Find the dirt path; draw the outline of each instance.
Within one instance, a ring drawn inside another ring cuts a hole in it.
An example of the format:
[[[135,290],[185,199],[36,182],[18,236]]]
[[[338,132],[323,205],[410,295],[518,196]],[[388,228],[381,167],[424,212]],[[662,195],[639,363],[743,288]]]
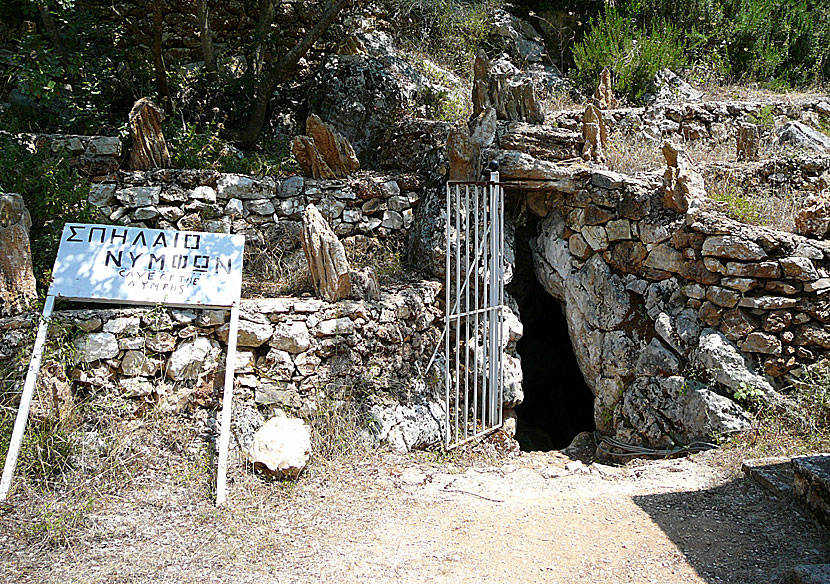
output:
[[[465,468],[388,455],[348,465],[332,466],[292,488],[239,472],[232,487],[231,509],[217,512],[203,494],[194,493],[193,482],[149,477],[134,482],[128,492],[99,501],[65,548],[21,536],[32,501],[7,509],[0,525],[0,575],[4,582],[258,582],[451,582],[455,583],[540,582],[584,583],[643,582],[675,583],[768,582],[793,564],[830,562],[830,534],[744,478],[722,470],[706,456],[635,464],[617,468],[598,465],[567,471],[564,455],[534,453],[494,464]]]

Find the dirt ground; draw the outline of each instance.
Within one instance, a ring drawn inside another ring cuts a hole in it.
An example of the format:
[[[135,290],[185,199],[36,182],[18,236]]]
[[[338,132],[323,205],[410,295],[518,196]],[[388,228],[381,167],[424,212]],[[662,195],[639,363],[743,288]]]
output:
[[[771,582],[783,571],[797,564],[830,562],[830,533],[802,515],[790,502],[779,500],[741,475],[716,452],[667,461],[636,461],[621,467],[576,464],[560,452],[469,459],[461,462],[439,455],[370,454],[349,462],[319,462],[295,484],[265,481],[240,467],[232,475],[229,507],[218,511],[211,502],[204,474],[189,473],[187,467],[151,469],[133,479],[119,492],[97,496],[94,483],[88,484],[89,502],[75,514],[48,513],[48,505],[31,492],[19,493],[0,516],[0,581],[12,583],[304,583],[308,582],[599,583],[739,583]]]

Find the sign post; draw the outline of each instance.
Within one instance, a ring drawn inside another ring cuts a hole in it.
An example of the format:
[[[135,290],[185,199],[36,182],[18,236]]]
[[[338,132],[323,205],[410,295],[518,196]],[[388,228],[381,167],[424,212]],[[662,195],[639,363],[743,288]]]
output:
[[[231,316],[227,355],[217,478],[217,505],[223,504],[226,496],[226,478],[239,307],[241,291],[244,236],[102,225],[67,224],[64,228],[50,286],[39,327],[0,483],[0,501],[5,501],[10,488],[38,375],[55,298],[79,301],[122,303],[141,305],[166,305],[171,307],[230,308]]]

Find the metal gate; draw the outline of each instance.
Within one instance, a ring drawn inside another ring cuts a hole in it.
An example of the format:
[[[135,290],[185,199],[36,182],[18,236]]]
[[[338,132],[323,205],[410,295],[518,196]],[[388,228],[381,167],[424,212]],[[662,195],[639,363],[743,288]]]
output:
[[[450,182],[447,186],[446,266],[445,289],[444,373],[446,406],[445,429],[445,445],[450,448],[484,435],[502,426],[503,377],[504,267],[504,198],[498,172],[492,172],[487,182]]]

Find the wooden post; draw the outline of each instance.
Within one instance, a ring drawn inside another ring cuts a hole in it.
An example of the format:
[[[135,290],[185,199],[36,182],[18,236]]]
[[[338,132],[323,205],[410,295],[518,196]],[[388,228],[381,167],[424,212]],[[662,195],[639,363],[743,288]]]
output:
[[[25,380],[21,399],[12,433],[0,483],[0,501],[5,501],[9,492],[15,469],[20,448],[27,424],[30,407],[39,372],[50,320],[54,304],[54,296],[50,295],[47,297],[36,337],[31,360]]]
[[[239,300],[231,308],[226,364],[222,414],[219,447],[219,454],[217,474],[216,502],[218,506],[224,505],[227,493],[227,481],[226,481],[230,435],[234,378],[239,310]]]

